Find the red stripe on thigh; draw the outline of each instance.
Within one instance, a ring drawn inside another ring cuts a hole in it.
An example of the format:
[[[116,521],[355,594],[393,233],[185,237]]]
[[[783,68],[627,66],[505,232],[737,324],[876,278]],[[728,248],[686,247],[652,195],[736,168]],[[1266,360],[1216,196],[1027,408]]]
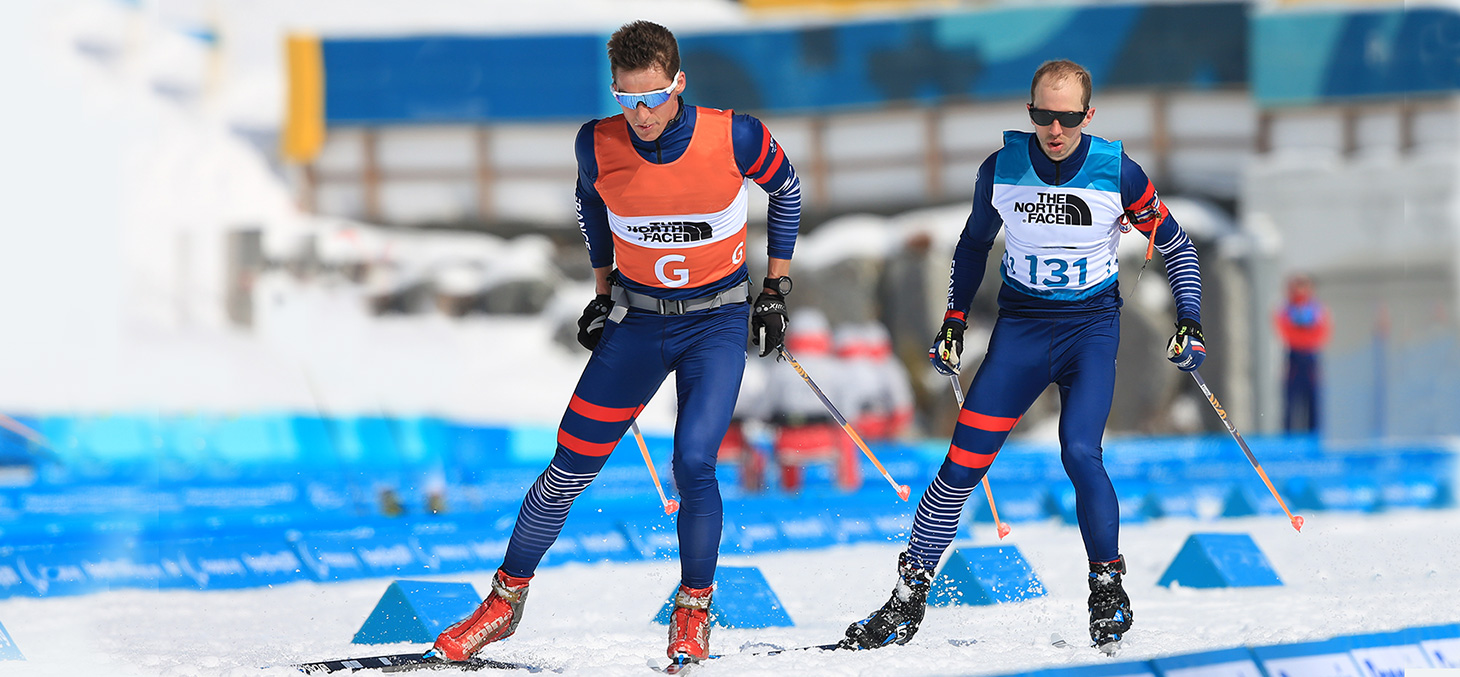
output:
[[[951,445],[948,453],[948,458],[958,465],[970,468],[984,468],[989,466],[994,460],[998,452],[997,448],[993,453],[987,454],[980,454],[967,451],[954,445]]]
[[[570,451],[587,456],[599,457],[609,455],[617,445],[617,440],[603,443],[591,443],[580,439],[566,432],[560,428],[558,432],[557,443]]]
[[[593,420],[607,423],[622,422],[634,417],[638,413],[635,407],[624,407],[618,408],[601,406],[590,403],[574,394],[570,400],[569,409],[574,412]]]
[[[1005,417],[989,416],[965,409],[960,412],[957,423],[981,430],[992,432],[1008,432],[1015,426],[1021,417]]]

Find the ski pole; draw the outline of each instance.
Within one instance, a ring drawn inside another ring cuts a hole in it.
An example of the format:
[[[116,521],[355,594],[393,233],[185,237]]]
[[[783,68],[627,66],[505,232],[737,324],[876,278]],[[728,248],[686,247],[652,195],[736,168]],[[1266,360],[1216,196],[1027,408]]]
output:
[[[1147,265],[1152,258],[1154,253],[1154,247],[1155,227],[1153,227],[1148,238],[1148,244],[1142,265],[1138,272],[1136,280],[1132,283],[1130,298],[1135,298],[1134,293],[1140,281],[1144,271]],[[1133,228],[1135,227],[1135,216],[1128,211],[1120,219]],[[1137,232],[1140,232],[1137,227]]]
[[[1137,278],[1132,285],[1130,297],[1135,298],[1134,293],[1139,283],[1145,269],[1147,265],[1152,258],[1154,251],[1154,242],[1155,232],[1153,228],[1148,241],[1148,245],[1142,265],[1138,272]]]
[[[60,462],[59,456],[46,438],[38,432],[22,423],[0,412],[0,427],[10,431],[23,438],[35,446],[40,455],[47,457],[53,461]]]
[[[986,472],[982,479],[982,483],[988,501],[999,538],[1003,540],[1011,531],[1011,527],[999,519],[994,499]],[[964,402],[964,396],[960,380],[957,374],[950,374],[950,380],[955,393],[958,407],[961,412]]]
[[[900,485],[894,480],[869,448],[804,369],[783,345],[779,351],[818,397],[824,406],[837,422],[892,486],[900,498],[905,501],[909,498],[911,488],[907,485]]]
[[[1286,514],[1295,530],[1300,531],[1303,525],[1303,517],[1292,513],[1274,487],[1267,475],[1234,425],[1230,420],[1227,413],[1210,390],[1198,371],[1194,370],[1190,372],[1203,393],[1224,424],[1227,430],[1239,445],[1249,461]]]
[[[640,449],[664,508],[666,515],[672,514],[678,510],[679,506],[678,502],[667,497],[664,491],[658,474],[636,420],[631,420],[631,428],[636,441]]]

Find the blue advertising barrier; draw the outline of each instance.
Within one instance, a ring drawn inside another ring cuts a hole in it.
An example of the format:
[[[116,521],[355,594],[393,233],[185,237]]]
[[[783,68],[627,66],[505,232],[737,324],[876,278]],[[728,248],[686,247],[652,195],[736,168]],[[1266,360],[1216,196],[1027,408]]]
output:
[[[1378,483],[1369,475],[1337,478],[1297,478],[1288,482],[1288,493],[1292,498],[1293,510],[1326,510],[1368,512],[1374,512],[1381,508],[1381,491]]]
[[[875,527],[873,510],[872,506],[860,506],[850,502],[827,504],[823,510],[823,516],[830,524],[832,542],[842,544],[884,540]]]
[[[1221,650],[1153,659],[1151,665],[1160,677],[1265,677],[1253,658],[1251,652],[1243,647]]]
[[[1147,518],[1144,507],[1149,488],[1146,483],[1131,481],[1116,481],[1114,484],[1122,522],[1128,524],[1143,523]],[[1050,490],[1051,514],[1057,515],[1067,524],[1074,525],[1078,524],[1078,517],[1076,512],[1075,493],[1073,486],[1066,483]]]
[[[786,543],[782,535],[777,522],[773,517],[759,512],[747,514],[726,515],[721,547],[724,554],[747,554],[780,550],[786,548]]]
[[[792,506],[778,502],[766,507],[765,520],[775,522],[781,534],[781,540],[785,548],[800,549],[809,549],[825,547],[839,543],[834,522],[822,509],[799,506]]]
[[[1413,634],[1433,666],[1439,668],[1460,668],[1460,623],[1414,628],[1407,631]]]
[[[543,468],[541,431],[456,423],[434,418],[352,418],[263,414],[252,416],[39,417],[36,424],[54,432],[59,454],[75,460],[115,458],[125,467],[146,447],[170,462],[228,465],[216,472],[198,468],[144,481],[123,481],[126,470],[94,469],[89,477],[54,475],[29,487],[0,487],[0,595],[58,595],[122,587],[211,589],[265,585],[299,579],[328,580],[492,569],[500,563],[523,493]],[[1109,445],[1123,513],[1132,520],[1147,515],[1203,517],[1201,504],[1229,486],[1222,509],[1229,515],[1281,512],[1272,497],[1224,436],[1111,440]],[[917,498],[900,502],[881,483],[869,482],[858,492],[839,492],[825,479],[792,496],[772,490],[728,500],[723,552],[732,554],[907,539]],[[1340,478],[1362,476],[1377,493],[1369,494],[1376,509],[1441,507],[1453,503],[1454,453],[1439,444],[1327,450],[1317,438],[1254,437],[1271,473],[1317,497]],[[582,498],[545,563],[673,558],[678,554],[674,516],[664,516],[630,439],[628,453],[616,455]],[[1046,443],[1010,442],[1002,451],[993,486],[1005,521],[1049,512],[1040,501],[1059,502],[1070,520],[1073,494],[1054,447]],[[490,467],[448,471],[448,476],[479,481],[450,485],[448,517],[413,510],[401,519],[384,520],[370,491],[375,467],[411,486],[411,474],[446,458]],[[887,467],[921,491],[946,452],[945,441],[874,445]],[[652,434],[648,440],[661,461],[668,458],[672,439]],[[987,501],[973,496],[968,525],[984,514]],[[273,466],[285,466],[282,478],[268,475]]]
[[[1368,677],[1362,673],[1350,654],[1348,643],[1340,639],[1251,648],[1254,658],[1268,675],[1290,675],[1297,677],[1308,675],[1325,675],[1331,677]]]
[[[370,577],[395,577],[405,575],[421,575],[432,573],[430,562],[412,540],[407,530],[397,525],[359,526],[346,529],[314,531],[290,534],[290,541],[304,566],[304,571],[317,581],[336,581]]]
[[[1212,519],[1219,516],[1223,512],[1231,487],[1225,483],[1180,481],[1151,485],[1144,499],[1142,512],[1149,518],[1181,517],[1197,519]]]
[[[270,586],[309,579],[304,563],[297,552],[284,538],[260,533],[253,538],[235,537],[206,537],[164,542],[145,546],[165,568],[176,568],[183,575],[178,587],[193,587],[204,590],[231,589]]]
[[[1433,475],[1415,472],[1383,476],[1378,480],[1380,493],[1379,502],[1382,509],[1401,508],[1413,508],[1422,509],[1447,507],[1452,501],[1449,483],[1442,478]]]
[[[1455,659],[1460,656],[1460,624],[1414,627],[1392,632],[1345,636],[1324,640],[1284,645],[1236,648],[1157,658],[1145,663],[1100,664],[1020,673],[1003,677],[1119,677],[1127,675],[1158,675],[1164,677],[1396,677],[1417,669],[1459,667]]]
[[[1010,523],[1024,522],[1044,519],[1050,516],[1048,509],[1050,500],[1048,487],[1041,483],[993,481],[991,485],[1000,520]],[[968,502],[972,505],[973,521],[983,523],[993,523],[993,516],[987,498],[979,488]]]
[[[678,556],[678,538],[677,531],[673,524],[636,521],[624,521],[623,527],[630,544],[644,560],[676,560]]]
[[[1228,491],[1223,501],[1221,512],[1221,517],[1242,517],[1258,515],[1279,515],[1284,514],[1282,508],[1267,489],[1261,483],[1254,485],[1244,483],[1233,485]]]
[[[618,519],[610,514],[588,515],[576,523],[572,536],[578,543],[582,561],[632,561],[640,558],[624,531]],[[574,517],[570,516],[569,520],[574,522]]]
[[[476,524],[464,525],[454,521],[432,521],[411,525],[408,541],[426,562],[429,570],[435,573],[450,573],[466,571],[495,569],[500,563],[510,536],[510,529],[497,529],[491,524],[482,525]]]
[[[1157,677],[1149,662],[1140,662],[1101,663],[1063,668],[1055,668],[1019,673],[1005,677]]]
[[[1342,638],[1349,646],[1349,653],[1366,677],[1383,677],[1389,675],[1402,675],[1412,668],[1427,668],[1432,667],[1415,633],[1403,631],[1350,636]]]
[[[81,562],[93,548],[83,545],[56,546],[52,545],[30,545],[0,550],[0,583],[11,596],[64,596],[85,594],[106,589],[88,576]]]

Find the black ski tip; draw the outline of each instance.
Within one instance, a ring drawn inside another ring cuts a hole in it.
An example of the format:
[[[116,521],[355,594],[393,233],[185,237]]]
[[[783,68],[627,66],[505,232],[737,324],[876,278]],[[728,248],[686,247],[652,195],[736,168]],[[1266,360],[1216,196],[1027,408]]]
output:
[[[508,670],[532,672],[541,672],[540,668],[528,665],[479,657],[474,657],[464,661],[450,661],[429,653],[423,654],[415,653],[341,659],[298,664],[294,666],[303,674],[315,675],[367,671],[378,671],[384,673],[394,673],[421,670],[438,670],[453,669],[465,671],[498,670]]]
[[[751,654],[757,656],[766,656],[777,655],[794,652],[817,651],[829,651],[843,649],[842,643],[834,643],[832,644],[811,645],[807,646],[770,650],[772,651],[759,652]]]

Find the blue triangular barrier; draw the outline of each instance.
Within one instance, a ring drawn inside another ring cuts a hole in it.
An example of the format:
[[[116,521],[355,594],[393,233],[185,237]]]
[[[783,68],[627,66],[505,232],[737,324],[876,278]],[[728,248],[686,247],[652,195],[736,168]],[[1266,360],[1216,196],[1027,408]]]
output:
[[[935,606],[966,605],[986,605],[1002,602],[1018,601],[1046,595],[1046,590],[1015,546],[981,546],[955,549],[948,557],[932,586],[929,603]]]
[[[353,644],[379,644],[405,642],[426,643],[433,642],[442,630],[473,612],[482,600],[472,584],[397,580],[391,584],[352,640]]]
[[[713,625],[728,628],[747,628],[790,627],[794,624],[761,572],[757,567],[733,567],[719,566],[716,571],[716,589],[711,602],[710,613]],[[654,618],[655,623],[668,625],[673,609],[673,602],[676,590],[671,592],[667,601]]]
[[[26,660],[4,627],[0,624],[0,661],[13,660]]]
[[[1178,582],[1181,586],[1202,588],[1267,586],[1283,584],[1265,556],[1248,534],[1197,533],[1190,536],[1157,583],[1164,587]]]

